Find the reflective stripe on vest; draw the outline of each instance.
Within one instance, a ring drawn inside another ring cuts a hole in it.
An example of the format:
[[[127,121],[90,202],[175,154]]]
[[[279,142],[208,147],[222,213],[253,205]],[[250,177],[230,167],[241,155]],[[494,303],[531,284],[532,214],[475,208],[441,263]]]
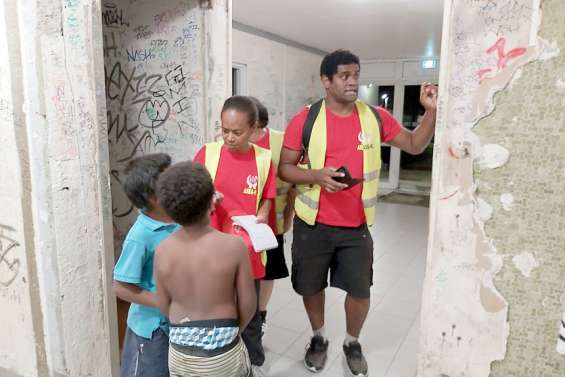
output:
[[[277,191],[277,195],[275,201],[276,224],[277,230],[277,234],[283,234],[284,230],[284,213],[287,203],[287,195],[290,185],[277,177],[276,183]],[[278,168],[283,141],[283,133],[269,128],[270,142],[270,148],[272,155],[272,159],[275,169]]]
[[[380,130],[378,122],[370,107],[358,99],[355,103],[361,124],[362,131],[359,135],[360,144],[356,147],[363,153],[363,178],[362,201],[367,224],[372,225],[374,221],[378,190],[379,178],[381,164],[380,147]],[[308,148],[308,156],[311,169],[323,169],[325,163],[327,143],[326,118],[325,100],[315,120]],[[297,185],[297,195],[295,203],[295,209],[297,216],[310,225],[314,225],[318,214],[321,187],[317,185]],[[299,168],[308,169],[308,165],[298,164]]]
[[[271,163],[271,153],[269,150],[253,145],[258,176],[258,189],[256,197],[256,212],[258,211],[264,187],[267,180]],[[213,181],[215,181],[215,179],[220,159],[223,142],[215,142],[211,143],[207,143],[205,153],[205,165],[211,176]]]

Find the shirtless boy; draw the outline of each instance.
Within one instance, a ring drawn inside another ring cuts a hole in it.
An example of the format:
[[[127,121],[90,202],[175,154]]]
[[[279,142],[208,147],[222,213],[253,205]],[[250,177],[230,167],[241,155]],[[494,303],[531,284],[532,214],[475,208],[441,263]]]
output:
[[[155,254],[155,274],[157,286],[157,302],[160,309],[170,319],[169,371],[172,377],[207,376],[249,376],[250,364],[246,348],[240,338],[240,331],[246,327],[256,310],[256,297],[246,244],[239,238],[222,233],[208,225],[213,205],[214,187],[210,176],[205,167],[194,162],[182,162],[171,167],[159,177],[158,193],[162,207],[182,228],[160,244]]]

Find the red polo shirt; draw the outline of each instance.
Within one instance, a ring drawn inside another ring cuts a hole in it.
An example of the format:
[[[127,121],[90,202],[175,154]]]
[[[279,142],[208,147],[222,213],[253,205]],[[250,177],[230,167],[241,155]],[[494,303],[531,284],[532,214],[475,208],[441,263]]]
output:
[[[219,164],[214,182],[215,189],[223,194],[223,201],[216,207],[211,219],[211,225],[215,228],[221,230],[226,216],[233,211],[239,211],[245,214],[256,215],[257,185],[257,168],[254,149],[250,148],[248,152],[244,153],[240,153],[232,151],[227,148],[222,146]],[[274,168],[271,162],[271,166],[268,177],[261,194],[262,200],[271,199],[274,207],[274,199],[276,195],[276,182]],[[204,146],[197,154],[193,160],[205,166],[205,159],[206,147]]]
[[[349,116],[340,116],[334,113],[326,107],[326,114],[327,142],[325,167],[339,168],[346,165],[353,178],[361,178],[363,174],[363,152],[357,148],[360,144],[359,137],[361,131],[361,124],[356,108]],[[357,227],[366,222],[362,201],[362,186],[360,184],[333,194],[321,189],[318,214],[316,221],[325,225],[348,227]],[[308,112],[308,108],[306,108],[291,119],[285,132],[283,147],[297,151],[302,150],[302,131]],[[381,142],[387,142],[395,138],[400,131],[401,126],[391,114],[381,107],[376,107],[382,121],[381,128]]]

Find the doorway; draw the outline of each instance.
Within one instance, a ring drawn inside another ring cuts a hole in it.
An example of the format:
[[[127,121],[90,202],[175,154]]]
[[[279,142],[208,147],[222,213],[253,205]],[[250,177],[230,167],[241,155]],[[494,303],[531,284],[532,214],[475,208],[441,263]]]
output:
[[[321,59],[329,52],[341,48],[348,49],[361,57],[359,98],[371,105],[385,107],[408,130],[418,118],[419,110],[413,103],[415,88],[425,81],[438,82],[439,69],[423,68],[422,60],[432,54],[436,62],[439,57],[439,37],[436,48],[405,56],[423,57],[399,59],[401,46],[413,45],[414,35],[400,42],[392,33],[370,32],[376,18],[366,16],[380,14],[377,5],[344,6],[336,1],[301,3],[250,0],[244,3],[234,3],[234,53],[238,54],[238,63],[247,63],[248,75],[255,78],[249,82],[248,93],[265,102],[270,112],[284,114],[283,131],[291,118],[305,106],[314,102],[311,98],[302,98],[290,104],[288,100],[307,90],[305,82],[321,89],[319,73]],[[410,190],[411,178],[428,166],[421,166],[404,155],[399,149],[383,144],[381,148],[382,167],[380,172],[379,199],[376,224],[371,228],[374,244],[374,284],[371,290],[371,308],[360,339],[371,375],[388,376],[415,376],[419,333],[419,315],[426,261],[429,180],[426,187]],[[269,306],[264,341],[271,376],[309,376],[303,365],[304,349],[311,336],[311,329],[300,297],[295,294],[288,279],[277,282]],[[343,309],[344,292],[329,287],[326,291],[326,329],[330,343],[327,366],[321,374],[325,376],[343,376],[346,370],[342,364],[340,345],[344,337],[345,315]],[[437,27],[441,30],[442,8],[440,3],[436,13]],[[259,18],[256,9],[271,9],[276,16],[271,18],[263,12]],[[290,249],[286,247],[287,262],[291,260]],[[292,233],[286,236],[287,245],[291,244]],[[385,49],[391,49],[392,56],[386,56]],[[325,95],[321,90],[312,99]],[[363,13],[353,18],[356,9]],[[368,40],[372,41],[369,47],[362,45]],[[359,32],[352,31],[358,26],[363,29]],[[320,19],[333,21],[317,23]],[[379,46],[381,50],[370,47]]]
[[[410,194],[429,195],[431,186],[431,179],[433,152],[434,141],[432,137],[432,140],[423,153],[416,155],[411,155],[405,152],[401,151],[399,165],[399,182],[397,191],[403,193]],[[419,101],[420,85],[404,85],[404,95],[402,109],[402,126],[412,132],[420,123],[424,110]]]
[[[247,66],[244,64],[233,62],[232,65],[232,73],[231,77],[232,81],[232,92],[231,90],[232,95],[247,95]]]
[[[380,195],[387,195],[393,192],[408,195],[428,196],[430,192],[433,150],[433,139],[421,155],[411,155],[385,143],[381,146],[381,154],[382,164],[380,178]],[[376,82],[365,79],[360,86],[359,93],[359,98],[370,105],[383,107],[395,116],[405,129],[413,131],[420,123],[424,110],[419,101],[420,83],[409,84],[403,82],[395,84],[394,82]]]
[[[182,150],[177,147],[189,140],[192,149],[198,148],[205,140],[204,128],[212,126],[213,119],[203,118],[206,110],[204,96],[210,93],[202,86],[205,69],[201,65],[205,58],[202,54],[202,24],[198,16],[193,16],[190,8],[167,9],[159,4],[152,13],[131,9],[128,15],[141,17],[135,25],[133,19],[106,18],[111,24],[105,25],[104,51],[107,63],[106,71],[109,135],[113,168],[112,197],[124,197],[119,187],[120,170],[132,155],[171,150],[180,157],[193,155],[193,150]],[[239,61],[225,75],[233,74],[232,94],[254,95],[251,85],[284,82],[265,90],[276,128],[284,128],[290,116],[321,94],[318,69],[324,51],[279,41],[266,54],[261,54],[261,45],[253,46],[257,50],[264,80],[256,80],[246,61]],[[425,237],[418,236],[410,244],[417,253],[400,252],[395,255],[387,247],[406,238],[411,226],[425,226],[426,208],[383,203],[377,211],[396,222],[377,225],[372,231],[373,237],[383,243],[378,247],[381,252],[375,260],[375,271],[383,271],[382,279],[373,289],[376,312],[388,309],[379,302],[393,303],[392,295],[406,291],[419,292],[425,257],[421,253],[425,248]],[[284,326],[289,320],[294,323],[292,315],[303,310],[300,303],[290,290],[274,291],[280,301],[274,305],[278,310],[266,341],[272,354],[284,357],[282,343],[295,353],[304,346],[301,332]],[[388,109],[399,121],[403,116],[406,79],[403,75],[404,60],[386,63],[393,68],[390,75],[363,78],[367,91],[374,94],[373,102]],[[382,154],[388,169],[382,173],[382,188],[392,191],[399,189],[401,155],[398,149],[384,145]],[[128,201],[118,201],[114,209],[115,223],[119,224],[117,235],[122,237],[135,211],[124,205]],[[329,290],[328,295],[336,306],[331,322],[338,327],[343,325],[342,311],[337,310],[343,297],[338,290]],[[414,327],[418,308],[411,307],[410,319],[402,320],[402,330],[393,336],[406,336]],[[172,40],[157,36],[181,31],[180,36]],[[120,45],[121,41],[138,43],[144,48],[134,48],[128,44]],[[406,226],[402,230],[391,231],[400,221]],[[373,344],[371,348],[376,356],[382,344]],[[394,352],[386,357],[394,357],[400,346],[396,338]],[[406,305],[419,304],[407,296]],[[335,327],[335,336],[342,336],[342,329]],[[117,3],[128,7],[129,1],[123,0]],[[178,50],[178,55],[171,55],[172,46]],[[364,69],[371,66],[371,62],[362,62]],[[281,60],[278,54],[279,49],[285,50]],[[417,277],[409,282],[405,274]],[[287,369],[282,369],[280,375],[287,375]],[[116,52],[121,50],[127,53],[120,56]],[[398,315],[396,306],[391,316]],[[410,268],[403,271],[402,264]],[[254,81],[247,82],[248,75]],[[124,215],[117,219],[115,214]],[[123,319],[120,327],[125,328]],[[122,318],[127,315],[123,309]],[[383,236],[388,232],[390,237]]]
[[[122,186],[128,164],[134,157],[155,153],[167,153],[174,163],[193,158],[204,143],[212,140],[219,123],[221,105],[229,93],[231,65],[227,63],[230,20],[225,12],[228,1],[223,8],[217,2],[168,0],[159,2],[120,0],[108,0],[101,3],[108,147],[109,152],[115,260],[120,256],[122,244],[131,226],[137,218],[138,210],[131,203]],[[118,300],[119,340],[122,345],[128,310],[128,304]],[[245,90],[245,77],[236,82],[236,90]],[[134,281],[145,275],[136,270]]]
[[[384,142],[381,146],[381,160],[382,162],[380,174],[380,182],[379,189],[380,195],[385,195],[397,190],[399,182],[399,166],[400,150]],[[394,114],[395,104],[395,86],[393,82],[385,83],[376,83],[366,81],[360,85],[359,92],[359,99],[370,105],[383,107],[392,114]]]

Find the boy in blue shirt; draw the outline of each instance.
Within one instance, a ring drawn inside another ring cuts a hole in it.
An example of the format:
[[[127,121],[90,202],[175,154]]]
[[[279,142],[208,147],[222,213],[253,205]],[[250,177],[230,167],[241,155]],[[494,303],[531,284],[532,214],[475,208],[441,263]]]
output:
[[[160,242],[176,231],[179,227],[166,213],[160,204],[156,194],[156,183],[160,174],[171,165],[171,158],[168,154],[159,153],[142,156],[131,160],[126,168],[127,177],[124,182],[124,190],[130,200],[139,210],[139,215],[127,235],[122,247],[122,251],[114,270],[114,289],[117,296],[126,301],[131,302],[127,320],[127,328],[123,346],[120,377],[136,376],[169,377],[168,362],[168,322],[157,307],[155,291],[156,287],[153,272],[154,253]]]

